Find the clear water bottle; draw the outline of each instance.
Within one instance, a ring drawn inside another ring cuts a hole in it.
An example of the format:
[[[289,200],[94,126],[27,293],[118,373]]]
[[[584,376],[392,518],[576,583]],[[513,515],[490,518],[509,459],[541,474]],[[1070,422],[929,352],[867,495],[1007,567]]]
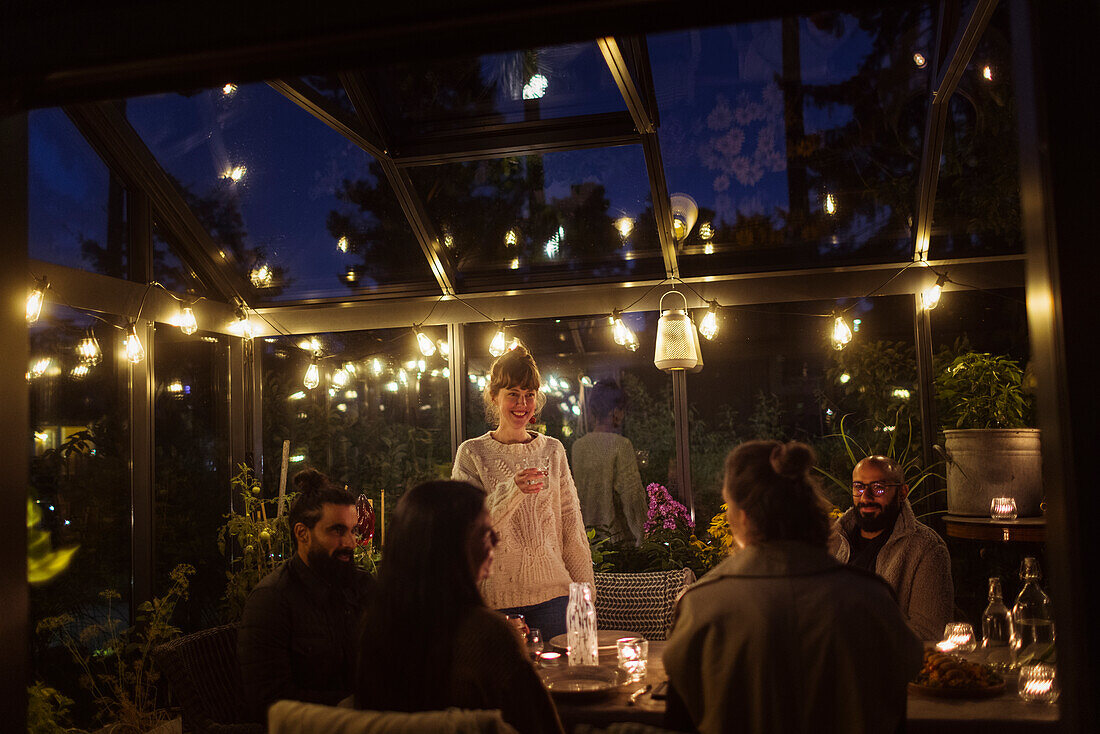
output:
[[[989,603],[983,614],[982,621],[982,647],[985,653],[987,663],[998,669],[1007,669],[1013,662],[1012,642],[1013,624],[1011,613],[1003,601],[1001,581],[999,577],[988,578],[988,595]]]
[[[570,587],[570,595],[566,615],[568,657],[569,665],[598,665],[598,647],[596,627],[596,616],[592,584],[585,582],[571,582]]]
[[[1017,598],[1012,611],[1012,646],[1017,662],[1021,664],[1029,661],[1046,659],[1052,648],[1055,638],[1053,615],[1049,597],[1040,587],[1038,582],[1041,577],[1039,565],[1034,557],[1026,557],[1021,567],[1021,575],[1024,585]]]

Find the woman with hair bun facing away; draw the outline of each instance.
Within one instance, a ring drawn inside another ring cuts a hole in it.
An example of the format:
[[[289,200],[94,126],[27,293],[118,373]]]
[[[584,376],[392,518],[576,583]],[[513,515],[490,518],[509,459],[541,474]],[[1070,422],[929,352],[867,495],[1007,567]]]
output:
[[[500,536],[493,573],[480,586],[487,605],[502,612],[523,614],[529,627],[540,628],[545,640],[564,632],[570,582],[594,582],[590,551],[584,527],[577,493],[562,444],[553,438],[528,430],[545,399],[540,390],[541,379],[537,364],[522,345],[494,360],[484,395],[487,419],[497,428],[459,445],[451,478],[474,484],[484,490],[492,523]]]
[[[921,668],[922,644],[910,631],[888,585],[876,575],[838,562],[826,551],[830,528],[828,505],[811,473],[815,458],[811,447],[798,442],[752,441],[739,446],[727,456],[723,490],[730,532],[740,550],[710,571],[680,599],[664,659],[671,686],[666,726],[703,732],[896,732],[905,722],[907,684]]]

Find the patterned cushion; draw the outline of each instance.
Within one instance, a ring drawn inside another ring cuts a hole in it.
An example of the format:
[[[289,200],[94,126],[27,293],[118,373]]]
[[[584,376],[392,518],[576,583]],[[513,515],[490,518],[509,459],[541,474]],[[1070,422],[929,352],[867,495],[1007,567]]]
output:
[[[671,626],[674,605],[679,596],[696,578],[690,567],[679,570],[637,573],[596,573],[595,578],[597,625],[598,629],[614,629],[636,632],[650,640],[664,640]]]

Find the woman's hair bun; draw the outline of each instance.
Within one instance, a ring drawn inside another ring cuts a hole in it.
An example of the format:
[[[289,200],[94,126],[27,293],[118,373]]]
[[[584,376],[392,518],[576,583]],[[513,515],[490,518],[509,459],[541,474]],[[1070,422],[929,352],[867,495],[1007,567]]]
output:
[[[815,463],[815,456],[813,450],[808,445],[798,442],[789,442],[775,446],[771,453],[770,462],[772,469],[780,476],[792,479],[803,477]]]

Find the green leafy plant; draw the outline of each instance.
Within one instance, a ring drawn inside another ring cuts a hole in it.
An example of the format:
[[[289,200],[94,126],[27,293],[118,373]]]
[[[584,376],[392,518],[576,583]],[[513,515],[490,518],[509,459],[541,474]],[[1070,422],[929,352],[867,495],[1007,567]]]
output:
[[[72,546],[56,550],[52,549],[49,533],[38,527],[41,520],[41,511],[35,502],[28,498],[27,503],[27,547],[28,581],[31,585],[45,583],[67,569],[78,546]]]
[[[611,541],[609,535],[609,529],[605,527],[591,527],[586,529],[594,570],[598,572],[613,571],[615,567],[611,559],[617,552],[611,547]]]
[[[177,604],[188,597],[189,577],[196,572],[192,566],[180,563],[171,573],[171,584],[166,594],[139,605],[135,625],[125,628],[115,614],[115,605],[121,598],[117,591],[102,591],[100,597],[105,606],[105,621],[90,624],[74,634],[75,620],[68,614],[45,618],[38,623],[36,630],[67,650],[81,671],[80,682],[91,694],[97,710],[97,716],[104,725],[102,731],[112,734],[138,734],[149,731],[172,718],[168,710],[158,705],[157,686],[161,674],[156,669],[152,653],[156,647],[176,637],[181,631],[170,623]],[[56,707],[66,702],[55,698],[52,705]]]
[[[69,726],[70,710],[74,702],[55,689],[48,686],[39,680],[28,688],[27,730],[29,734],[79,734],[82,730]]]
[[[944,428],[972,429],[977,428],[1021,428],[1033,425],[1033,401],[1025,389],[1025,374],[1018,362],[1006,356],[975,352],[960,354],[936,374],[935,381],[937,410]]]

